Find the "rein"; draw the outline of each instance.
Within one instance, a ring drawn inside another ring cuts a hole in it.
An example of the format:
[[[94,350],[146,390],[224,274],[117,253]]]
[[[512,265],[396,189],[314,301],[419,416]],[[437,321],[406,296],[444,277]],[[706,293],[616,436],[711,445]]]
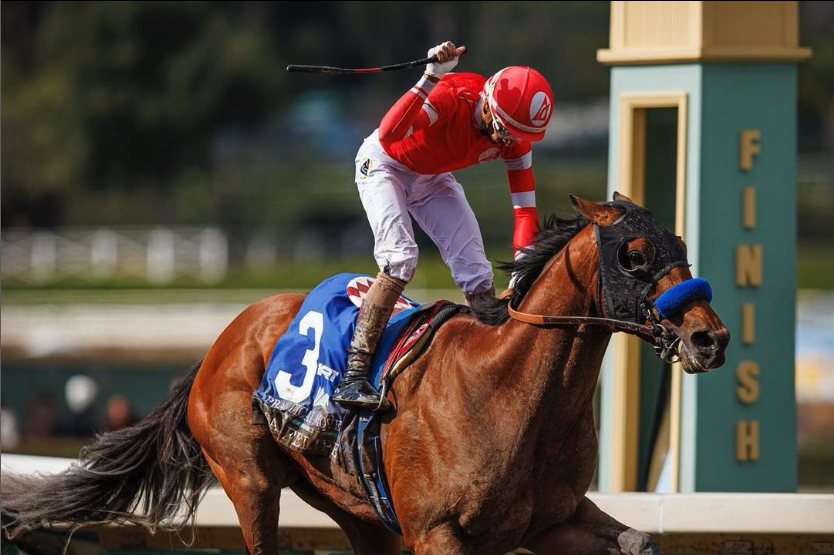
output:
[[[651,325],[643,325],[626,321],[600,317],[549,315],[542,315],[520,312],[514,309],[509,301],[507,306],[509,315],[514,319],[528,324],[544,326],[575,325],[596,325],[606,327],[612,332],[620,331],[637,336],[653,344],[655,352],[659,358],[668,363],[679,361],[678,345],[680,341],[680,337],[665,328],[656,317],[649,306],[644,305],[644,310]]]
[[[508,303],[508,310],[509,314],[513,319],[530,324],[537,325],[597,325],[606,327],[613,332],[620,331],[641,337],[654,342],[655,335],[653,332],[653,326],[642,325],[626,321],[599,317],[577,316],[547,315],[542,315],[520,312],[516,310]]]

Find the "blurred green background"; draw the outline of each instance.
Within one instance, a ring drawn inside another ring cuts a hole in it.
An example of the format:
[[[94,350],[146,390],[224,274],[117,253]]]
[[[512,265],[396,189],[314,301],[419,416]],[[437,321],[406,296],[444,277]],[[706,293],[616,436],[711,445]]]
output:
[[[557,105],[549,140],[536,147],[535,164],[540,212],[566,213],[568,192],[596,199],[604,197],[606,170],[608,69],[595,61],[595,50],[608,44],[609,2],[538,3],[202,2],[2,2],[2,229],[108,226],[217,225],[230,237],[229,272],[219,287],[307,287],[323,274],[349,267],[373,271],[372,240],[353,181],[353,158],[364,136],[371,133],[386,110],[419,77],[419,71],[357,76],[321,76],[285,73],[287,63],[327,64],[348,67],[372,66],[420,58],[430,46],[449,38],[471,49],[457,69],[489,74],[509,64],[528,64],[541,70],[551,81]],[[829,2],[801,2],[801,43],[814,49],[814,58],[800,66],[799,101],[799,286],[834,287],[834,162],[831,155],[834,138],[834,16]],[[512,219],[503,167],[497,163],[459,172],[493,260],[509,258]],[[453,287],[450,277],[423,235],[419,280],[429,286]],[[36,285],[129,287],[146,286],[144,280],[87,278]],[[269,245],[271,255],[251,263],[246,254],[254,243]],[[3,282],[5,291],[33,285],[11,277]],[[200,285],[184,278],[174,285]]]

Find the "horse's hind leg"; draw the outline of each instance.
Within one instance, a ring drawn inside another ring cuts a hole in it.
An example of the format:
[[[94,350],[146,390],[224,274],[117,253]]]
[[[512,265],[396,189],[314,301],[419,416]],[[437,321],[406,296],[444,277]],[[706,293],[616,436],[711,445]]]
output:
[[[323,495],[317,491],[305,480],[299,479],[290,487],[299,497],[313,507],[327,514],[339,525],[346,534],[356,555],[399,555],[402,551],[401,539],[396,535],[388,531],[380,525],[367,522],[343,510]]]
[[[239,391],[229,391],[212,396],[214,407],[210,410],[203,410],[198,398],[192,397],[192,406],[189,415],[189,423],[195,438],[202,448],[205,457],[234,506],[250,555],[276,555],[278,551],[278,524],[281,489],[291,483],[295,475],[292,461],[278,446],[271,435],[267,426],[252,424],[251,395],[248,387]]]
[[[215,448],[210,452],[204,447],[204,454],[226,493],[233,503],[250,555],[274,555],[278,553],[278,525],[281,489],[290,483],[294,476],[289,459],[277,446],[265,426],[252,426],[253,430],[258,428],[262,433],[252,435],[250,441],[230,445],[219,454]]]
[[[285,295],[268,299],[250,306],[224,330],[207,355],[192,387],[188,409],[188,425],[216,476],[234,505],[248,550],[253,555],[276,555],[278,551],[278,526],[280,491],[291,483],[295,476],[293,463],[274,441],[267,426],[252,424],[252,394],[259,386],[265,364],[276,338],[284,332],[303,299],[302,295]]]

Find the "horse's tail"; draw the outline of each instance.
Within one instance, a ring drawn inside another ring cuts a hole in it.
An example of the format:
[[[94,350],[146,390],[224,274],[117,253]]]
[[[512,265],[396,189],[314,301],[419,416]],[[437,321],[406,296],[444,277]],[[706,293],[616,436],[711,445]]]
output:
[[[61,474],[25,476],[3,474],[2,479],[2,498],[3,528],[11,537],[44,525],[69,522],[76,528],[115,522],[137,524],[153,529],[165,519],[176,515],[192,521],[198,503],[215,478],[187,424],[187,409],[189,393],[202,363],[198,362],[172,389],[165,401],[135,426],[100,435],[95,443],[82,449],[78,462]]]

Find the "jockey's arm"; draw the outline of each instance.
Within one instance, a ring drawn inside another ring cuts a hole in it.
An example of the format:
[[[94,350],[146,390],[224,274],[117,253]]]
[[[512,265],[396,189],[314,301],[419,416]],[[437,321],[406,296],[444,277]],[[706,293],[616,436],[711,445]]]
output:
[[[427,76],[423,76],[415,85],[398,100],[382,119],[379,128],[379,140],[385,142],[394,142],[404,139],[416,130],[428,127],[437,119],[437,112],[428,101],[428,95],[437,83]]]
[[[427,64],[425,73],[415,86],[399,99],[383,118],[379,127],[379,139],[383,142],[395,142],[405,138],[415,131],[431,126],[439,117],[437,109],[428,101],[428,97],[432,90],[444,75],[453,69],[457,65],[459,56],[465,51],[465,47],[457,47],[449,40],[427,51],[427,57],[436,57],[437,61]]]
[[[514,256],[518,256],[521,250],[526,247],[531,246],[536,239],[539,232],[539,219],[536,207],[535,194],[535,184],[532,167],[532,153],[530,144],[525,142],[518,145],[505,160],[514,214],[514,227],[513,242]]]

